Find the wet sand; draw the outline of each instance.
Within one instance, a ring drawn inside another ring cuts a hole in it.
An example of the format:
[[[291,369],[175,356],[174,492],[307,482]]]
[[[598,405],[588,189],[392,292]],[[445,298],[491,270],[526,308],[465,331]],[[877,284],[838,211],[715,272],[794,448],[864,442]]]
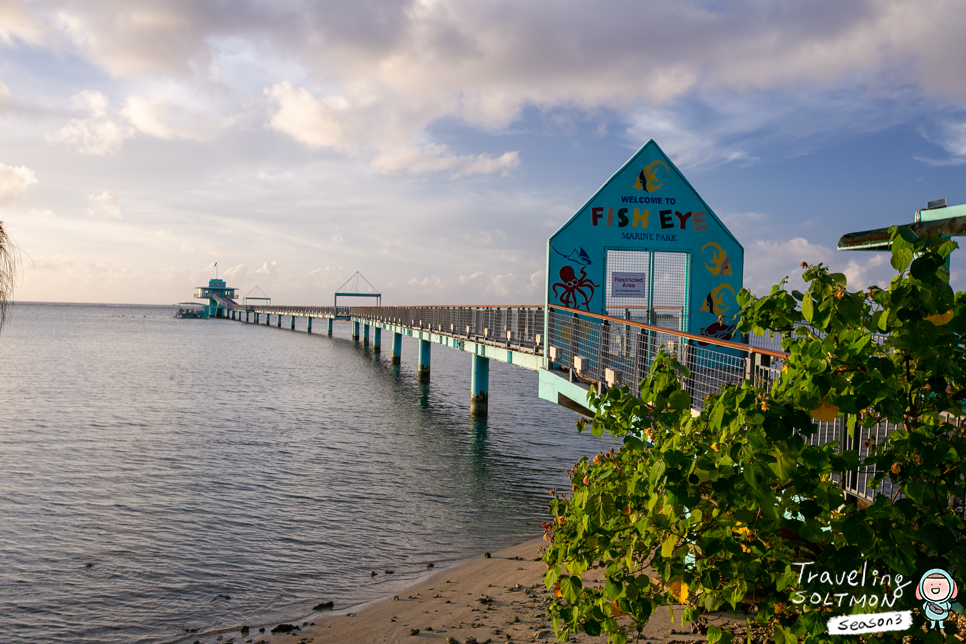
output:
[[[543,584],[545,564],[538,560],[544,540],[533,540],[495,553],[490,558],[478,557],[458,566],[438,572],[400,593],[397,599],[385,599],[371,603],[351,612],[318,611],[305,626],[301,623],[290,633],[271,634],[271,627],[266,627],[264,633],[254,629],[240,638],[234,632],[235,641],[272,644],[365,644],[437,642],[479,643],[556,641],[545,608],[553,597]],[[641,641],[672,642],[706,641],[704,637],[690,634],[690,625],[686,628],[680,624],[680,609],[676,609],[674,623],[666,609],[652,617]],[[571,634],[570,642],[606,642],[606,636],[590,637],[584,634]],[[719,618],[711,623],[723,624],[726,618]]]

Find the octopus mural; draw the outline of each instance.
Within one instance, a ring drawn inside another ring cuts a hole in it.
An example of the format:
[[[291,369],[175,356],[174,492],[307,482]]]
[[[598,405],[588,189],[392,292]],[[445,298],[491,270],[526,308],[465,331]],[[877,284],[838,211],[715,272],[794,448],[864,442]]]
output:
[[[559,278],[563,281],[552,284],[551,289],[554,297],[558,298],[561,305],[567,308],[589,310],[589,304],[598,285],[593,283],[586,275],[586,269],[581,265],[580,270],[580,277],[577,276],[572,266],[566,265],[559,270]]]

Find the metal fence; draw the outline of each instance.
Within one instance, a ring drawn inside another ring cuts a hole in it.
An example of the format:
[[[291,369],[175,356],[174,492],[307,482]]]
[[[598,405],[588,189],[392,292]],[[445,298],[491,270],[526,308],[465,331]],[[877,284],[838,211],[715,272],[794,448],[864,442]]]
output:
[[[551,305],[548,316],[548,356],[552,362],[570,371],[572,378],[591,383],[602,383],[608,386],[627,385],[634,394],[639,394],[639,384],[650,371],[654,359],[662,349],[687,367],[691,374],[682,384],[692,397],[694,408],[699,410],[704,407],[706,397],[720,390],[725,383],[738,384],[747,378],[759,381],[770,381],[779,374],[785,356],[782,352],[682,332],[636,321],[587,313]]]
[[[433,331],[453,336],[516,349],[541,355],[544,320],[544,307],[540,305],[523,305],[519,306],[435,306],[413,307],[351,307],[353,317]]]
[[[375,321],[426,330],[541,355],[546,343],[548,364],[568,370],[571,379],[595,385],[628,386],[632,394],[639,395],[639,384],[650,372],[654,359],[662,349],[686,366],[691,374],[682,384],[691,395],[693,409],[702,410],[709,395],[719,392],[725,384],[739,384],[746,378],[766,387],[778,377],[787,356],[780,348],[780,337],[766,338],[750,335],[748,344],[681,332],[676,311],[669,311],[666,319],[658,314],[636,315],[634,311],[613,311],[625,317],[606,316],[550,305],[547,314],[547,336],[544,340],[544,307],[540,305],[502,306],[341,307],[247,306],[245,310],[264,314],[350,318]],[[840,416],[833,422],[816,422],[816,431],[805,439],[807,444],[816,446],[838,441],[840,451],[856,451],[863,459],[887,441],[895,426],[885,421],[870,429],[856,428],[854,436],[848,436],[845,417]],[[899,498],[888,475],[876,490],[869,486],[877,473],[872,465],[832,476],[851,498],[872,504],[879,495]],[[950,499],[950,509],[966,514],[961,499]],[[947,417],[948,421],[961,428],[962,418]]]

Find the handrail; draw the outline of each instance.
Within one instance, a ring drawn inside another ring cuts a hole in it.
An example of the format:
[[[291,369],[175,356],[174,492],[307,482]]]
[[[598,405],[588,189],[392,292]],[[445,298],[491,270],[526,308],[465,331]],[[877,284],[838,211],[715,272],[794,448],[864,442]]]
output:
[[[718,346],[784,359],[791,354],[754,347],[748,344],[722,340],[642,323],[631,320],[598,314],[555,305],[549,305],[550,309],[579,315],[640,328],[665,334],[676,335],[705,344],[713,344]]]

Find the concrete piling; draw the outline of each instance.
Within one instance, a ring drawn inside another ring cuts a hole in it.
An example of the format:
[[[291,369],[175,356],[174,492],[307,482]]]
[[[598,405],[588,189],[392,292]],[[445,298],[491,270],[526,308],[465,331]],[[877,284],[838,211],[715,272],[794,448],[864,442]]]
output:
[[[471,356],[471,390],[470,413],[473,416],[486,416],[488,408],[488,388],[489,366],[489,358],[475,354]]]
[[[381,328],[377,327],[374,330],[374,339],[373,352],[377,354],[381,352]]]
[[[392,341],[392,354],[391,358],[392,364],[397,365],[401,364],[401,352],[402,334],[394,331]]]
[[[429,382],[430,378],[430,368],[431,346],[431,341],[424,339],[420,339],[419,342],[418,367],[418,382]]]

